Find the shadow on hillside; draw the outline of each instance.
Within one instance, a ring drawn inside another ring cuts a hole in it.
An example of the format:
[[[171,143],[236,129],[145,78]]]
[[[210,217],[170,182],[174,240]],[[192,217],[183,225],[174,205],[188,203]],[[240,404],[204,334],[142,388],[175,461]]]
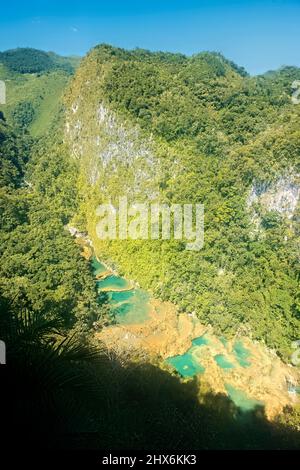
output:
[[[236,449],[291,449],[299,446],[299,434],[283,425],[268,423],[261,407],[250,413],[241,413],[225,395],[206,394],[202,405],[198,401],[199,385],[195,379],[183,384],[179,378],[148,363],[138,364],[130,363],[124,366],[115,358],[101,353],[97,361],[84,366],[79,362],[62,359],[58,367],[41,367],[45,362],[33,358],[31,353],[27,358],[23,355],[4,367],[6,375],[7,406],[9,417],[7,437],[12,442],[20,447],[72,449],[137,449],[147,450]],[[64,377],[64,368],[68,368],[68,374]]]

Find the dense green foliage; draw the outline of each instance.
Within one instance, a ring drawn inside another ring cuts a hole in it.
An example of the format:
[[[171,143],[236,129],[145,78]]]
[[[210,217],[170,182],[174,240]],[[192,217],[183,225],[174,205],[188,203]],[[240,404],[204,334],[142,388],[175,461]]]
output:
[[[74,57],[67,58],[61,57],[53,53],[47,53],[30,49],[17,49],[0,53],[0,80],[4,81],[6,85],[6,105],[0,105],[0,111],[4,112],[7,120],[18,132],[26,130],[34,137],[40,137],[47,132],[54,122],[61,106],[61,102],[62,94],[66,87],[70,77],[78,65],[79,61]],[[28,69],[25,73],[26,66]]]
[[[35,112],[33,104],[29,101],[24,101],[19,103],[18,103],[16,107],[13,109],[12,114],[12,118],[16,126],[21,130],[27,129],[28,127],[32,122],[33,121]]]
[[[271,188],[282,178],[299,187],[300,141],[300,107],[291,103],[291,84],[300,77],[300,70],[291,66],[259,77],[248,77],[244,72],[219,54],[203,53],[189,58],[179,54],[153,53],[141,50],[126,51],[105,46],[97,46],[84,60],[71,86],[66,101],[70,144],[81,163],[80,191],[83,201],[79,218],[93,235],[95,244],[102,254],[119,263],[119,268],[162,298],[176,302],[184,312],[196,312],[202,322],[212,324],[216,330],[229,336],[239,331],[264,341],[288,360],[291,350],[291,342],[299,337],[298,268],[299,233],[297,220],[299,207],[287,218],[284,213],[269,211],[268,207],[258,201],[249,207],[248,200],[251,190],[259,194],[259,188]],[[167,203],[203,203],[205,208],[205,245],[198,253],[185,251],[183,242],[129,241],[100,242],[95,235],[97,220],[94,210],[100,202],[115,201],[126,193],[130,201],[151,198]],[[145,148],[149,149],[147,158],[142,158]],[[100,124],[94,116],[102,115]]]
[[[295,173],[299,159],[299,108],[289,105],[289,82],[299,77],[299,69],[289,68],[261,77],[250,78],[244,71],[218,54],[204,53],[188,58],[180,54],[156,53],[140,50],[129,52],[101,45],[91,52],[79,69],[66,98],[66,134],[62,133],[64,122],[60,109],[60,96],[68,81],[66,73],[61,71],[26,77],[5,68],[0,70],[13,81],[13,101],[7,105],[7,123],[0,111],[0,182],[1,186],[0,265],[0,338],[6,342],[10,378],[6,383],[11,412],[8,433],[26,446],[163,449],[294,448],[298,447],[299,409],[286,409],[276,423],[267,422],[262,409],[243,416],[226,396],[207,393],[196,380],[183,384],[178,378],[139,357],[119,358],[93,347],[90,333],[94,321],[103,320],[106,310],[99,303],[89,265],[64,227],[70,221],[88,229],[100,254],[116,261],[122,269],[164,299],[172,300],[187,313],[195,311],[200,319],[229,336],[241,331],[264,341],[288,358],[291,339],[299,339],[298,242],[297,209],[291,219],[258,203],[247,210],[246,199],[252,185],[270,184],[288,172]],[[93,210],[99,202],[122,195],[153,195],[158,187],[160,200],[166,202],[204,202],[206,211],[205,246],[200,252],[186,252],[183,242],[139,241],[101,243],[95,236],[96,217]],[[100,101],[113,113],[106,133],[99,129],[97,120]],[[102,161],[117,145],[121,159],[107,163],[103,172]],[[100,135],[104,149],[94,145]],[[253,223],[254,215],[260,220],[258,230]],[[23,73],[20,63],[13,66]],[[43,59],[38,67],[46,67]],[[143,157],[135,160],[135,153]]]
[[[60,71],[55,71],[44,74],[35,75],[31,74],[23,75],[15,72],[11,73],[5,67],[0,65],[0,79],[5,81],[6,85],[6,104],[0,106],[7,120],[19,133],[25,130],[29,132],[33,137],[40,137],[48,131],[51,126],[55,123],[56,117],[60,110],[62,94],[70,78],[66,72]]]
[[[20,184],[24,175],[24,168],[29,156],[29,149],[30,143],[28,138],[20,137],[15,135],[6,123],[3,117],[0,116],[0,188],[9,187],[17,188]]]
[[[1,295],[17,307],[23,306],[48,318],[49,316],[62,319],[69,328],[73,326],[87,332],[93,322],[100,314],[100,310],[96,303],[95,287],[87,263],[80,254],[80,248],[76,246],[64,228],[76,207],[76,193],[74,189],[75,167],[68,159],[62,143],[58,143],[56,147],[50,146],[44,139],[42,150],[38,144],[33,145],[29,137],[25,135],[18,139],[4,123],[0,120],[1,132],[1,165],[0,178],[1,182],[0,273],[0,285]],[[23,179],[25,171],[34,184]],[[29,151],[32,158],[26,167]]]

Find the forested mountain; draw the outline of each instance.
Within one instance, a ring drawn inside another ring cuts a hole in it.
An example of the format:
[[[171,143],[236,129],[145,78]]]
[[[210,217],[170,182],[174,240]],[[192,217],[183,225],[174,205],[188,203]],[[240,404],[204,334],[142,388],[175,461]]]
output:
[[[75,57],[63,57],[51,52],[48,53],[30,48],[19,48],[0,53],[0,80],[5,81],[6,87],[6,105],[0,105],[0,111],[2,110],[5,114],[6,119],[20,132],[28,131],[35,137],[41,137],[49,128],[55,120],[60,108],[62,94],[65,89],[70,78],[80,61],[80,59]]]
[[[0,270],[0,338],[6,342],[9,375],[6,383],[11,412],[7,435],[19,440],[20,445],[38,445],[43,447],[172,449],[299,448],[299,405],[287,407],[271,421],[266,418],[263,407],[244,413],[225,395],[208,389],[199,377],[184,381],[161,364],[161,358],[129,352],[121,356],[99,344],[94,329],[113,322],[106,295],[99,297],[90,263],[82,256],[80,243],[75,243],[66,229],[67,224],[89,234],[96,254],[160,299],[173,302],[184,315],[192,315],[221,335],[224,341],[243,336],[258,340],[289,364],[293,341],[300,338],[299,251],[300,106],[291,102],[292,83],[300,78],[300,69],[288,67],[257,77],[250,77],[246,71],[217,53],[201,53],[191,57],[169,53],[153,53],[140,49],[130,51],[100,44],[83,59],[73,77],[73,62],[41,51],[19,49],[0,54],[0,80],[7,81],[8,100],[0,112],[0,179],[1,183]],[[115,202],[125,194],[129,201],[157,201],[167,203],[203,203],[205,210],[205,243],[201,251],[187,251],[182,240],[126,240],[100,241],[96,234],[97,207],[100,203]]]
[[[299,195],[300,107],[291,102],[292,83],[300,77],[300,69],[289,67],[259,77],[248,77],[244,70],[215,53],[202,53],[189,58],[179,54],[151,53],[143,50],[127,51],[104,45],[94,48],[83,61],[66,96],[66,136],[73,154],[81,166],[80,193],[82,201],[79,217],[92,235],[96,247],[117,262],[124,272],[163,299],[171,300],[187,313],[195,312],[202,322],[213,325],[216,330],[230,336],[241,330],[256,339],[262,340],[287,359],[291,352],[291,342],[299,337],[299,293],[298,289],[299,247]],[[167,203],[203,203],[205,208],[205,247],[197,252],[188,252],[181,241],[98,241],[95,232],[96,222],[95,209],[100,202],[117,202],[119,195],[127,195],[129,200],[161,201]]]

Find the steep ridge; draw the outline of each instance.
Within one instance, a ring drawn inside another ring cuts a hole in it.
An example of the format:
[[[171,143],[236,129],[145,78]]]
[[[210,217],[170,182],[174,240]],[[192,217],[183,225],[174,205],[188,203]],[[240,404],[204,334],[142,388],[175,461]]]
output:
[[[112,259],[126,275],[137,280],[141,286],[151,290],[156,297],[171,301],[187,314],[195,313],[202,323],[213,326],[216,332],[229,338],[238,332],[264,342],[288,361],[292,350],[291,342],[299,337],[299,314],[297,270],[299,236],[297,222],[299,210],[299,107],[291,102],[291,83],[299,77],[299,68],[288,68],[260,77],[249,77],[240,69],[218,54],[204,53],[188,58],[178,54],[152,53],[142,50],[126,51],[103,45],[93,49],[83,61],[72,82],[66,97],[66,119],[65,138],[81,168],[79,187],[81,207],[74,223],[87,229],[101,259]],[[97,217],[95,210],[100,203],[117,203],[118,197],[126,195],[131,201],[158,201],[168,203],[203,203],[205,208],[205,245],[199,252],[185,251],[182,241],[132,240],[99,241],[96,234]],[[275,188],[287,178],[295,196],[287,200],[286,212],[278,211],[276,205],[253,199],[257,187]]]

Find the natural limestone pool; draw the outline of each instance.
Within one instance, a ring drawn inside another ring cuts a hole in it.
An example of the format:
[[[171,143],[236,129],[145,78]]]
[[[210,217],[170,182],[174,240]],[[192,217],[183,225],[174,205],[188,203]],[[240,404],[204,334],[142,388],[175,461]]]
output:
[[[104,279],[95,280],[99,295],[106,294],[111,308],[111,313],[117,323],[123,324],[140,323],[145,321],[148,319],[150,310],[149,295],[146,291],[138,288],[133,288],[132,284],[122,277],[112,273],[107,275]],[[94,256],[91,261],[91,267],[95,276],[107,272],[107,268]]]
[[[182,355],[178,355],[167,359],[166,362],[179,372],[181,376],[186,377],[191,377],[203,373],[205,369],[193,356],[190,350],[188,352]]]
[[[234,353],[239,364],[243,367],[250,367],[251,365],[251,361],[249,360],[251,355],[250,351],[247,350],[244,346],[242,342],[243,341],[236,341],[233,347]]]
[[[248,412],[258,407],[263,407],[264,403],[258,400],[252,399],[247,396],[243,391],[237,389],[231,385],[229,384],[225,384],[225,388],[230,398],[239,409],[244,412]]]
[[[125,290],[130,289],[130,285],[124,278],[114,275],[110,275],[105,278],[106,279],[97,280],[96,283],[98,289],[102,291],[108,290],[111,291]]]
[[[209,339],[204,335],[202,336],[201,336],[192,340],[192,344],[193,346],[197,346],[208,345],[209,343]]]
[[[220,367],[225,370],[234,368],[234,365],[228,360],[226,356],[222,354],[217,354],[219,355],[214,356],[214,359],[218,365]]]
[[[93,256],[90,260],[90,262],[93,274],[96,276],[100,274],[105,272],[107,270],[105,266],[101,263],[99,262],[95,256]]]

